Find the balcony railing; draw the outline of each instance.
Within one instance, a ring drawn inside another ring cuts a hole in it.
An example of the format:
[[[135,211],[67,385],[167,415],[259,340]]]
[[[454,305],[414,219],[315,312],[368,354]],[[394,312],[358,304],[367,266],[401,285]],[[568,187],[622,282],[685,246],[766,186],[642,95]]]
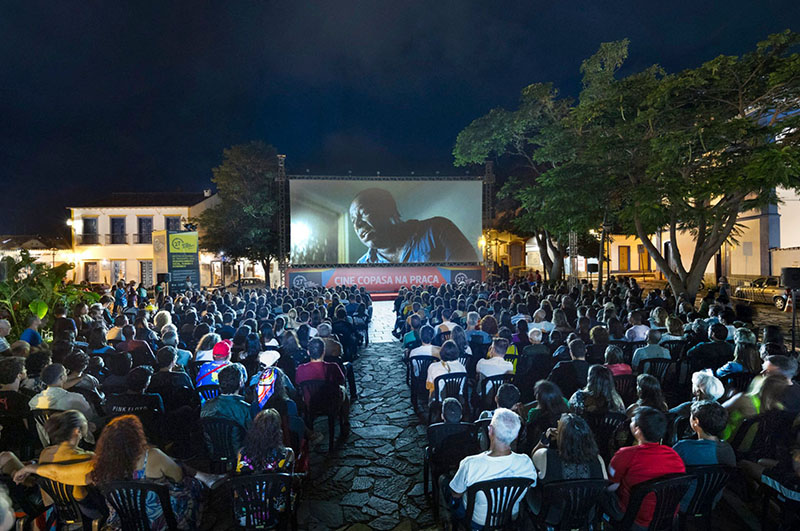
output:
[[[133,236],[133,244],[152,244],[152,233],[134,233]]]
[[[96,234],[76,234],[76,245],[96,245],[100,243],[100,235]]]
[[[106,234],[106,244],[117,245],[126,245],[130,243],[128,235],[129,234],[119,233]]]

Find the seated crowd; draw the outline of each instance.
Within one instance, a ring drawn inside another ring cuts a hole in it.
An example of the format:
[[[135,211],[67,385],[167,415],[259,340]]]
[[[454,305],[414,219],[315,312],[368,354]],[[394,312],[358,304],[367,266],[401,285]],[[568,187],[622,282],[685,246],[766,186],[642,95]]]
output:
[[[160,292],[156,300],[148,301],[146,292],[130,293],[126,302],[105,294],[98,303],[54,308],[53,341],[42,340],[41,320],[33,316],[18,342],[7,343],[8,320],[0,320],[0,330],[6,331],[0,343],[0,468],[15,495],[15,509],[25,500],[49,506],[51,498],[37,493],[43,479],[65,484],[87,522],[100,519],[113,530],[120,527],[120,517],[109,493],[120,481],[145,480],[168,487],[170,509],[148,501],[146,512],[152,529],[168,529],[173,515],[180,529],[230,529],[234,512],[227,479],[249,474],[279,473],[300,474],[309,471],[309,445],[325,438],[313,425],[316,394],[328,389],[323,407],[335,407],[340,422],[340,441],[346,440],[349,429],[349,405],[358,395],[351,363],[365,341],[372,308],[371,298],[363,289],[342,287],[335,290],[309,289],[243,290],[239,295],[224,291],[191,291],[171,297]],[[279,513],[286,512],[289,496],[282,494],[276,506]],[[254,516],[269,525],[271,516],[262,510]]]
[[[656,489],[678,488],[681,512],[700,517],[701,496],[714,508],[722,497],[722,487],[735,488],[743,501],[763,497],[766,508],[776,492],[800,502],[800,385],[795,380],[799,363],[786,348],[783,335],[777,325],[755,330],[750,307],[732,304],[725,291],[707,294],[698,307],[683,294],[677,297],[654,288],[646,297],[634,279],[612,279],[598,292],[586,281],[570,289],[565,285],[549,286],[530,281],[402,289],[395,301],[395,335],[402,340],[413,404],[424,420],[415,395],[422,395],[429,407],[427,464],[441,490],[433,495],[449,502],[454,519],[464,518],[468,507],[473,530],[491,523],[484,489],[475,491],[473,501],[467,502],[469,487],[489,488],[483,482],[505,479],[521,482],[528,491],[515,500],[513,511],[555,527],[565,516],[563,501],[556,503],[548,494],[548,485],[566,480],[594,481],[605,488],[597,495],[597,509],[590,517],[645,530],[656,516]],[[743,481],[721,482],[712,494],[696,486],[718,471]],[[653,490],[643,498],[636,496],[637,485]],[[792,518],[793,510],[783,510],[780,518]]]

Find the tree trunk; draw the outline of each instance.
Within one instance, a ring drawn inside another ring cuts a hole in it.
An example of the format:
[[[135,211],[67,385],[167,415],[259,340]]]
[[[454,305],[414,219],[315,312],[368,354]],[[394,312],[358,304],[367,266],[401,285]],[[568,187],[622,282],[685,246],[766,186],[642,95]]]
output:
[[[261,259],[261,264],[264,270],[265,274],[265,282],[267,287],[270,288],[271,286],[270,271],[271,261],[269,258]]]
[[[706,225],[701,221],[695,242],[695,247],[690,268],[686,270],[682,262],[681,254],[677,244],[677,222],[673,219],[669,227],[670,233],[673,264],[669,263],[658,248],[651,242],[638,215],[634,215],[634,222],[637,235],[662,273],[666,275],[675,296],[685,293],[690,301],[694,303],[703,277],[708,264],[730,235],[735,225],[738,211],[734,211],[725,223],[717,221],[706,235]]]
[[[544,280],[546,281],[548,276],[548,272],[552,269],[553,263],[548,252],[548,248],[547,237],[545,234],[536,232],[536,238],[543,266],[543,270]]]

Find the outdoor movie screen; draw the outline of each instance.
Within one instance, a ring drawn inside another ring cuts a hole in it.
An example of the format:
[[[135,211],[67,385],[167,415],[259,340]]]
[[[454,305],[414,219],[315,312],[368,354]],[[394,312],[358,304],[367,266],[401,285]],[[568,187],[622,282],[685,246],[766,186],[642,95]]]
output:
[[[290,178],[291,236],[291,260],[293,264],[414,263],[479,262],[478,242],[482,231],[482,182],[477,180],[327,180]]]

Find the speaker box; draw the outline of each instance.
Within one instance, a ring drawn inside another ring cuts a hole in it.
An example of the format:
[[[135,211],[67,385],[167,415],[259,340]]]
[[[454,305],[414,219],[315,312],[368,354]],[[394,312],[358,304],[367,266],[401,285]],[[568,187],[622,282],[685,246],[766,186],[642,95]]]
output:
[[[591,263],[587,264],[587,272],[592,273],[597,273],[599,270],[599,265],[595,263]]]
[[[171,274],[169,273],[160,273],[158,274],[157,275],[157,283],[159,284],[163,282],[167,283],[171,282]]]
[[[800,289],[800,268],[796,268],[781,268],[781,286],[791,289]]]

